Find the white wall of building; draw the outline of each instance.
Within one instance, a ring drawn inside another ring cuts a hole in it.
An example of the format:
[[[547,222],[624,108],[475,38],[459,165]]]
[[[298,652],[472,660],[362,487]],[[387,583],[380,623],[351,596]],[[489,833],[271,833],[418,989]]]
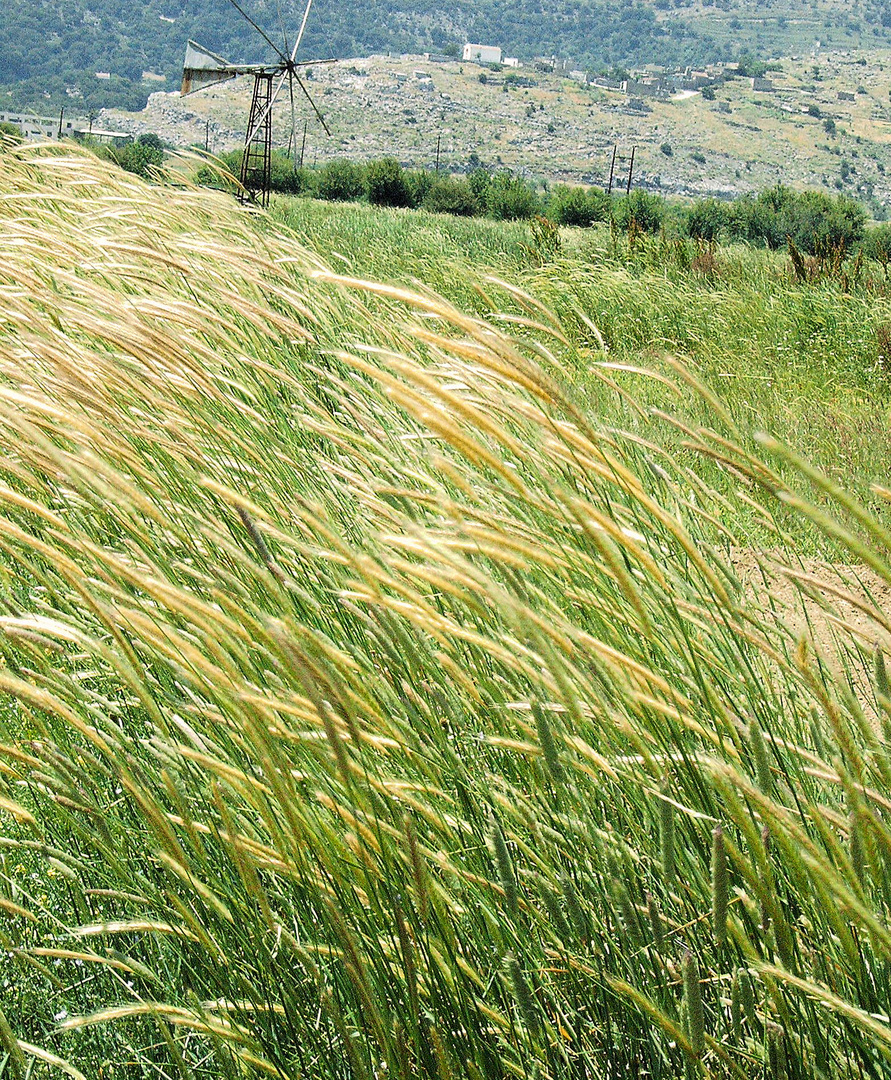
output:
[[[463,60],[471,62],[500,64],[502,57],[502,51],[500,47],[482,45],[468,43],[464,45],[463,54]]]

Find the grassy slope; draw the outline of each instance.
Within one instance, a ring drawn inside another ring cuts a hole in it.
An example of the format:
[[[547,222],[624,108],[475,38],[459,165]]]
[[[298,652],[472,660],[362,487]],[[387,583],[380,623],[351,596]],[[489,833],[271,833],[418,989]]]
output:
[[[485,277],[504,279],[532,293],[556,315],[572,341],[567,349],[553,342],[562,377],[602,422],[660,442],[705,474],[718,490],[733,499],[738,481],[683,452],[682,437],[637,407],[664,408],[690,425],[714,423],[709,406],[694,395],[677,394],[647,376],[635,377],[606,369],[605,373],[634,396],[631,404],[593,376],[602,364],[635,365],[670,374],[670,360],[679,360],[720,393],[740,430],[767,431],[796,449],[836,481],[880,509],[869,493],[871,483],[883,483],[891,468],[887,439],[891,386],[879,360],[879,330],[891,321],[891,309],[878,268],[865,271],[864,280],[873,277],[873,288],[848,293],[831,280],[811,286],[795,285],[788,257],[741,248],[719,249],[715,263],[698,270],[694,245],[643,239],[634,252],[604,226],[589,233],[565,230],[560,252],[541,251],[527,225],[455,220],[442,216],[282,199],[273,213],[342,272],[410,285],[418,281],[458,306],[486,317],[505,309],[506,296],[482,282]],[[727,523],[765,544],[771,542],[745,504],[735,500]],[[796,541],[812,551],[817,538],[797,521]]]
[[[362,1077],[704,1075],[884,1075],[891,1032],[879,1015],[888,996],[887,749],[856,701],[762,608],[745,601],[730,564],[704,541],[723,502],[670,452],[611,430],[632,417],[584,373],[598,357],[594,319],[618,360],[641,359],[646,319],[705,369],[739,331],[788,325],[788,312],[821,311],[838,344],[866,317],[857,300],[791,288],[764,262],[758,318],[738,306],[758,275],[733,288],[572,259],[536,268],[518,231],[440,222],[393,243],[410,218],[298,205],[301,232],[322,231],[355,273],[405,280],[415,275],[479,312],[491,306],[470,288],[486,250],[507,249],[495,268],[548,298],[566,317],[566,335],[532,298],[486,283],[497,311],[485,322],[432,296],[335,278],[281,226],[256,226],[221,195],[149,188],[73,150],[5,155],[0,204],[7,254],[0,273],[3,603],[0,630],[3,741],[3,1014],[29,1045],[10,1045],[26,1064],[36,1042],[64,1053],[87,1075]],[[851,551],[891,583],[884,536],[870,524],[871,548]],[[51,1018],[115,1003],[106,1030],[70,1017],[55,1035]],[[677,409],[706,419],[675,371]],[[723,444],[739,470],[764,478],[761,466]],[[715,402],[709,422],[727,436],[734,425]],[[849,363],[839,385],[870,385]],[[799,378],[824,369],[818,348]],[[867,708],[884,704],[860,679]]]

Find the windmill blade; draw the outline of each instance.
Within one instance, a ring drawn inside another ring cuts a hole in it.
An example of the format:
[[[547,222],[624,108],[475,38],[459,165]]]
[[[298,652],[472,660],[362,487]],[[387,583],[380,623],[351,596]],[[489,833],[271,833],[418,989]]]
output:
[[[332,133],[328,127],[323,116],[315,104],[306,87],[296,71],[292,71],[292,78],[297,82],[326,133],[330,137]]]
[[[281,31],[284,43],[284,50],[285,54],[290,54],[290,49],[287,32],[285,28],[282,13],[280,0],[276,0],[276,6],[278,22],[280,31]]]
[[[290,55],[290,60],[293,63],[302,40],[306,27],[313,0],[307,0],[307,4],[304,13],[302,22],[292,51]]]
[[[236,67],[221,57],[195,42],[189,39],[184,63],[181,96],[185,96],[209,86],[233,79],[239,73]]]
[[[283,62],[287,63],[289,58],[280,50],[266,33],[250,16],[239,4],[236,0],[228,0],[243,17],[263,38],[275,52]]]

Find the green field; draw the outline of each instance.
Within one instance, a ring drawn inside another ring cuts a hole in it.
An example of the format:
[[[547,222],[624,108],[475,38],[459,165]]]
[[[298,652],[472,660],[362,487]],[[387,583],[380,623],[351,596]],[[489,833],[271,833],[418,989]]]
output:
[[[891,829],[891,699],[881,645],[891,639],[888,505],[889,305],[881,266],[866,264],[798,283],[787,255],[644,238],[282,199],[266,218],[206,189],[150,185],[64,146],[3,152],[0,191],[4,259],[0,267],[0,691],[0,1076],[234,1078],[878,1077],[891,1075]]]

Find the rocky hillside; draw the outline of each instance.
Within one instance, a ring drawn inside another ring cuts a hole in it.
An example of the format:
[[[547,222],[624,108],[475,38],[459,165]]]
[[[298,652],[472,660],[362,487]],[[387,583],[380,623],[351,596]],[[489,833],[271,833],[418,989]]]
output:
[[[470,64],[429,62],[419,55],[346,61],[317,69],[310,87],[334,135],[327,139],[317,122],[308,116],[304,157],[307,165],[342,156],[364,159],[393,154],[407,165],[434,166],[438,154],[443,169],[468,170],[478,164],[508,167],[542,179],[606,184],[614,145],[618,147],[617,175],[624,181],[633,147],[635,183],[668,193],[728,195],[762,188],[777,182],[844,192],[862,200],[875,216],[882,217],[891,198],[891,107],[891,52],[852,53],[823,51],[805,60],[787,60],[754,90],[751,79],[725,76],[703,92],[684,90],[662,97],[643,98],[527,68],[495,73]],[[220,152],[240,146],[249,104],[250,81],[241,80],[183,99],[174,93],[154,93],[144,113],[105,113],[106,124],[140,133],[151,131],[178,145],[198,144]],[[290,136],[290,109],[280,108],[277,118],[277,145],[286,149]],[[298,115],[298,150],[303,141],[304,115]]]

